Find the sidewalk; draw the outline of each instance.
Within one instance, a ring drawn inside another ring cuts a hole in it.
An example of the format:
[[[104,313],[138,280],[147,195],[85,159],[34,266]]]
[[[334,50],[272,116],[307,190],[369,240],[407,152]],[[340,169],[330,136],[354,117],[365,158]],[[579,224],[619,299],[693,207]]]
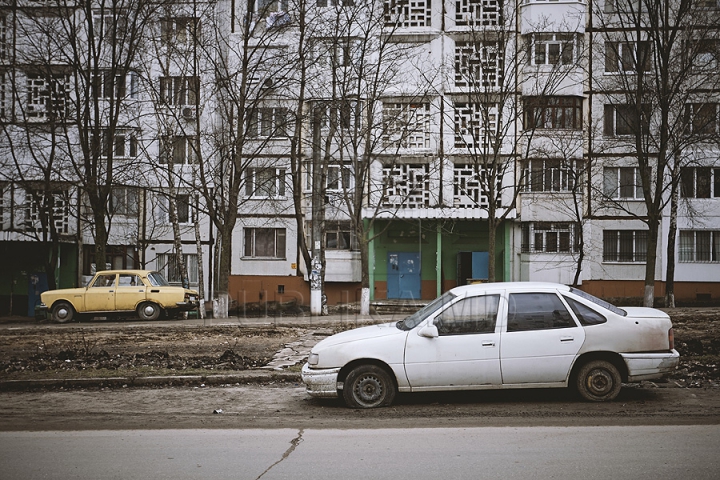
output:
[[[297,383],[301,381],[299,372],[286,370],[304,362],[313,346],[324,337],[323,333],[331,334],[330,327],[342,325],[350,328],[401,320],[408,314],[362,316],[354,314],[337,314],[325,316],[232,317],[224,319],[193,319],[151,322],[121,322],[127,325],[148,325],[241,326],[256,327],[269,326],[298,327],[310,330],[295,341],[285,345],[283,349],[279,350],[268,364],[262,367],[233,374],[94,378],[22,380],[0,380],[0,391],[20,391],[47,388],[59,389],[66,388],[116,388],[162,386],[199,386],[256,383]],[[60,325],[39,322],[29,317],[0,318],[0,328],[34,328],[50,326],[60,328],[84,326],[76,322]],[[94,322],[91,327],[118,326],[117,320]],[[323,328],[329,329],[318,335]]]

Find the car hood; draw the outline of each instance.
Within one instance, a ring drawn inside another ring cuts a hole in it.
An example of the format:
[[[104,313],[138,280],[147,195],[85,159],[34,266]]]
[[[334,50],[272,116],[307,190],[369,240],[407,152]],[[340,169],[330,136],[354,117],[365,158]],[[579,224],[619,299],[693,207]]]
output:
[[[351,342],[407,333],[401,330],[396,327],[396,322],[368,326],[342,332],[331,336],[318,342],[313,350],[317,349],[321,349]]]
[[[627,312],[626,318],[661,318],[665,319],[669,318],[668,314],[662,311],[653,308],[645,307],[620,307]]]

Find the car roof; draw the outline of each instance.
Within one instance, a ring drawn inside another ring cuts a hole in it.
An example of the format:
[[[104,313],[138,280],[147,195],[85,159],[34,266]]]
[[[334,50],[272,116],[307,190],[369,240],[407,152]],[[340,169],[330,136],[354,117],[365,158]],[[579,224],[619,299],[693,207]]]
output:
[[[149,270],[127,269],[118,269],[114,270],[107,270],[99,271],[95,274],[114,274],[121,273],[134,274],[142,276],[146,276],[150,273],[154,272],[154,270]]]
[[[567,285],[549,282],[495,282],[491,283],[479,283],[461,286],[452,289],[453,293],[458,294],[476,293],[481,292],[499,290],[511,290],[526,291],[539,290],[543,291],[552,290],[568,291],[571,289]]]

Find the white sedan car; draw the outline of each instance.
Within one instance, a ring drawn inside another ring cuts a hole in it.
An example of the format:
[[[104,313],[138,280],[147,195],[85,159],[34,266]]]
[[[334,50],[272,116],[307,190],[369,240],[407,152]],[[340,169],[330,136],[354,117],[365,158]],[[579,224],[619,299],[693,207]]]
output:
[[[399,322],[364,327],[336,334],[321,341],[313,348],[301,373],[309,395],[316,397],[342,397],[347,405],[354,408],[370,408],[390,405],[397,392],[486,389],[533,388],[574,386],[587,401],[606,401],[615,399],[623,383],[657,378],[675,369],[679,362],[679,354],[674,348],[672,324],[667,314],[652,308],[629,307],[619,308],[579,290],[558,284],[517,282],[461,286],[449,291],[414,314]]]

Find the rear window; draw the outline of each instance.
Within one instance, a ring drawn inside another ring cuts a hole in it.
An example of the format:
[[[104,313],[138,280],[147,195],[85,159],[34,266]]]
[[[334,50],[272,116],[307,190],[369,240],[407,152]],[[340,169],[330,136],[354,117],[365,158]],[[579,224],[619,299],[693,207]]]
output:
[[[582,325],[587,326],[595,325],[604,323],[608,320],[604,316],[594,310],[571,298],[566,296],[563,296]]]
[[[571,287],[570,292],[580,297],[596,304],[618,315],[623,316],[628,316],[626,311],[611,304],[610,303],[596,297],[581,290]]]

